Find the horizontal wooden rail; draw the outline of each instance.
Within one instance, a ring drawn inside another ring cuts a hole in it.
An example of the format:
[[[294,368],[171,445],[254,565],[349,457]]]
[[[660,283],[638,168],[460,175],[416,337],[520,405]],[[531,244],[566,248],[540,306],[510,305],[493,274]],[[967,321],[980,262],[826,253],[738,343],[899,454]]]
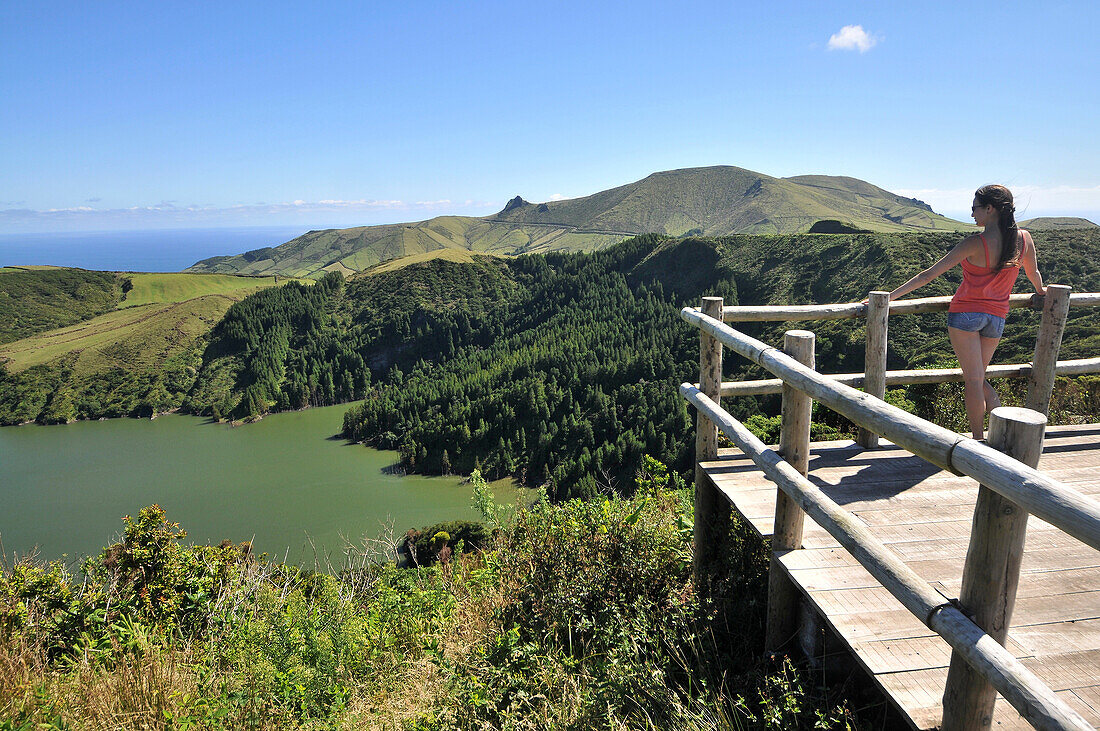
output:
[[[986,445],[934,424],[855,389],[839,383],[799,363],[779,350],[736,330],[691,308],[683,308],[681,316],[731,349],[778,376],[787,383],[863,427],[871,430],[907,450],[944,469],[967,475],[1086,544],[1100,551],[1100,503],[1010,458]]]
[[[943,369],[926,369],[886,371],[886,386],[892,386],[963,381],[962,370],[958,368]],[[723,382],[721,386],[721,397],[777,394],[782,391],[782,379],[764,379],[762,380]],[[1100,373],[1100,358],[1089,358],[1057,362],[1055,373],[1060,376]],[[1032,368],[1031,363],[994,365],[988,367],[986,374],[988,378],[1016,378],[1030,375]],[[860,373],[822,374],[831,380],[856,388],[863,386],[864,374]]]
[[[771,306],[727,306],[723,308],[723,322],[754,322],[849,319],[866,317],[867,305],[859,303]],[[892,301],[889,306],[889,315],[927,313],[944,311],[948,309],[952,297],[940,297],[918,298]],[[1042,309],[1044,297],[1037,294],[1013,294],[1009,301],[1010,309],[1030,308],[1038,310]],[[1070,307],[1100,306],[1100,293],[1070,294]]]
[[[1038,729],[1092,729],[1091,725],[1056,696],[1054,692],[989,635],[982,630],[911,569],[893,552],[878,540],[856,516],[842,508],[774,451],[768,448],[745,427],[693,385],[685,383],[680,386],[680,393],[737,445],[773,481],[819,525],[828,532],[915,616],[942,637],[992,684],[1026,720]]]

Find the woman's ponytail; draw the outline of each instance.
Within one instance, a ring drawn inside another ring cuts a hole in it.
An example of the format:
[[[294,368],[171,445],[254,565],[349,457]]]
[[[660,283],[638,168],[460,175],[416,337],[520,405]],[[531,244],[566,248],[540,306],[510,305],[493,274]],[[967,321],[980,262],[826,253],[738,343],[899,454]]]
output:
[[[1020,238],[1019,229],[1014,217],[1015,209],[1011,192],[1006,187],[999,185],[986,185],[976,191],[975,196],[981,205],[992,205],[998,212],[998,228],[1000,232],[1002,244],[1000,256],[993,270],[999,271],[1005,266],[1018,260],[1020,252]]]
[[[998,271],[1010,263],[1016,263],[1019,252],[1019,229],[1014,217],[1014,206],[1010,203],[999,210],[998,224],[1002,239],[1002,250],[996,269]]]

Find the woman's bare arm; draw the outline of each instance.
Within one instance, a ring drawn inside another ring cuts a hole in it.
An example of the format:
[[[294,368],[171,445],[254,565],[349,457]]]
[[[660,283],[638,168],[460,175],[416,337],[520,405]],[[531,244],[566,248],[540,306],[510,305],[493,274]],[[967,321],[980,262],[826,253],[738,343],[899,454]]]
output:
[[[1037,264],[1037,257],[1034,242],[1029,232],[1021,230],[1021,234],[1024,239],[1025,244],[1021,262],[1026,275],[1038,294],[1045,294],[1045,288],[1041,274],[1038,269]]]
[[[929,283],[951,269],[964,259],[977,253],[981,246],[980,238],[973,236],[965,239],[957,245],[946,255],[930,267],[917,274],[909,280],[892,291],[888,297],[891,301],[903,296]]]

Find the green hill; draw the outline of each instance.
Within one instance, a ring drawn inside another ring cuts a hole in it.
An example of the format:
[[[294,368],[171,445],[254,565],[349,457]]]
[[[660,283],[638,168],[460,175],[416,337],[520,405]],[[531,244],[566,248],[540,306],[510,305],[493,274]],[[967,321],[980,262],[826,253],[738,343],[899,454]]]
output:
[[[932,230],[964,230],[966,226],[938,215],[920,201],[904,198],[854,178],[826,176],[804,176],[782,179],[731,166],[716,166],[654,173],[643,180],[586,197],[534,205],[514,198],[502,212],[487,220],[513,223],[574,226],[579,232],[602,231],[617,233],[658,233],[675,236],[693,233],[708,236],[720,236],[738,233],[787,234],[805,232],[819,219],[842,219],[875,231]]]
[[[632,235],[645,234],[722,236],[739,233],[786,234],[806,232],[820,219],[841,220],[860,229],[879,232],[918,230],[968,231],[970,226],[938,215],[920,200],[904,198],[855,178],[812,175],[781,179],[729,165],[658,172],[636,182],[575,199],[532,204],[516,196],[497,214],[481,218],[445,216],[414,223],[312,231],[282,245],[200,261],[186,271],[255,274],[279,274],[316,277],[327,271],[358,272],[389,260],[447,249],[500,255],[601,250]]]
[[[130,287],[119,308],[156,304],[177,303],[208,295],[224,295],[236,299],[261,288],[273,286],[280,283],[271,277],[249,277],[225,275],[201,275],[178,273],[128,273],[124,276],[130,280]]]
[[[1078,217],[1040,217],[1019,222],[1019,227],[1030,230],[1055,230],[1079,228],[1100,228],[1098,225],[1087,219]]]
[[[257,290],[275,285],[275,278],[171,273],[122,273],[48,267],[10,267],[0,271],[0,399],[0,425],[27,421],[62,422],[80,418],[147,415],[177,407],[195,379],[207,335],[234,302]]]

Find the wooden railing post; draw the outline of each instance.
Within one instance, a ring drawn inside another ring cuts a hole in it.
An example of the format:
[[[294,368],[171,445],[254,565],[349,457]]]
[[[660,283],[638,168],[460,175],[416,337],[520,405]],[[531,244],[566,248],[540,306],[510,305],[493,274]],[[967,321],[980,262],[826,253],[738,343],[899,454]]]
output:
[[[1055,378],[1055,371],[1061,342],[1069,308],[1071,287],[1063,285],[1049,285],[1046,290],[1032,364],[1032,370],[1028,380],[1028,389],[1026,407],[1047,415]]]
[[[881,400],[885,396],[888,335],[889,293],[884,291],[873,291],[869,293],[866,317],[865,374],[863,391]],[[857,436],[857,443],[867,449],[878,448],[879,439],[877,434],[860,426]]]
[[[776,555],[777,552],[801,548],[805,513],[783,490],[777,490],[770,565],[765,648],[770,653],[781,652],[795,637],[798,629],[800,597],[799,592],[786,575]],[[808,469],[812,399],[803,393],[784,383],[782,399],[782,419],[779,450],[785,461],[805,476]],[[804,365],[814,367],[815,334],[809,331],[793,330],[785,333],[784,352]]]
[[[728,529],[730,510],[728,503],[720,496],[700,465],[703,461],[714,460],[718,454],[716,425],[702,413],[697,413],[696,429],[695,501],[694,506],[694,568],[697,587],[703,588],[707,586],[708,567],[714,560],[723,531]],[[700,331],[700,390],[717,403],[720,403],[722,371],[722,343],[705,331]],[[719,297],[702,297],[702,314],[721,321],[724,301]]]
[[[1005,644],[1014,606],[1025,539],[1028,513],[1015,503],[983,485],[979,489],[973,520],[971,537],[963,572],[959,603],[976,624],[1001,644]],[[943,702],[943,731],[965,731],[990,728],[997,691],[955,651],[952,655]],[[990,414],[989,445],[1033,468],[1039,463],[1047,417],[1035,411],[1019,408],[999,407]]]

